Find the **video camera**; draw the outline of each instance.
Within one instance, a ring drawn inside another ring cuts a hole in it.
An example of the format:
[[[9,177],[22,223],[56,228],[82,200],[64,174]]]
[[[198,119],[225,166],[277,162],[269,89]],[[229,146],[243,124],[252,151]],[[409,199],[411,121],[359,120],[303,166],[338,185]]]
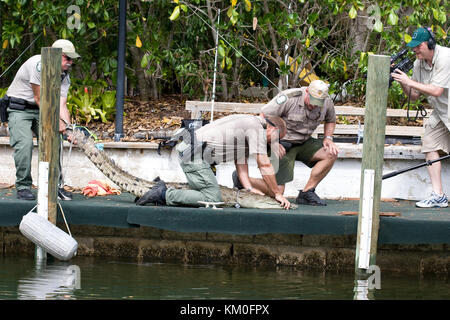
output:
[[[408,48],[406,47],[399,52],[398,53],[391,56],[390,61],[391,63],[389,81],[389,86],[392,86],[391,85],[394,80],[391,75],[391,73],[393,73],[395,69],[398,69],[404,72],[404,73],[408,73],[413,67],[414,63],[408,56],[406,56],[408,52]],[[392,66],[397,60],[401,60],[398,63]]]

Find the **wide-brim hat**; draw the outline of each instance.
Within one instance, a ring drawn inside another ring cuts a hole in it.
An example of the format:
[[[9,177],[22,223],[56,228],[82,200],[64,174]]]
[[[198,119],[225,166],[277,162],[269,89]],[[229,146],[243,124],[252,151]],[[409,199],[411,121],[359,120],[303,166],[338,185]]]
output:
[[[59,39],[53,43],[52,47],[56,48],[60,48],[62,49],[62,53],[66,55],[70,58],[75,59],[80,57],[80,56],[75,50],[75,48],[72,42],[68,40],[63,39]]]

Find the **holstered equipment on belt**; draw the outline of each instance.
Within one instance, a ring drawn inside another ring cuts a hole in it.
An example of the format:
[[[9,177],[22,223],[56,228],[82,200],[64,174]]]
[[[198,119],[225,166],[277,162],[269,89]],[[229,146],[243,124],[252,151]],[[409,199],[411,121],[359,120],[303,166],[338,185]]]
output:
[[[23,110],[28,109],[36,110],[39,109],[38,105],[35,103],[31,103],[26,100],[20,98],[12,97],[8,97],[9,99],[9,108],[11,109],[23,111]]]
[[[9,97],[5,95],[4,97],[0,99],[0,118],[1,122],[7,122],[8,120],[8,116],[7,109],[9,105]]]
[[[287,153],[293,146],[293,144],[285,140],[280,140],[280,143],[284,148],[286,152]]]

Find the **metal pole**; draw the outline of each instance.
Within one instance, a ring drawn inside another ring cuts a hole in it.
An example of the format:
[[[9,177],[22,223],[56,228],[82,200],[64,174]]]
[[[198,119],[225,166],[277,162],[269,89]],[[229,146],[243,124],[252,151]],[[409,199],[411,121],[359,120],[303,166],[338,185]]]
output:
[[[441,161],[446,159],[450,159],[450,154],[434,160],[430,160],[418,165],[410,167],[396,171],[383,175],[382,178],[384,180],[406,172],[417,169],[422,167],[431,165],[435,162]]]
[[[60,90],[61,84],[61,64],[62,50],[59,48],[41,48],[41,63],[42,67],[41,75],[40,98],[39,143],[39,153],[38,160],[39,164],[38,177],[38,196],[37,213],[42,216],[48,219],[51,223],[56,224],[57,208],[57,195],[59,175],[59,148],[60,144],[59,129]],[[39,260],[46,258],[46,253],[42,248],[36,247],[36,258]]]
[[[123,128],[124,95],[125,81],[125,56],[126,34],[126,20],[127,0],[119,0],[119,26],[118,49],[118,61],[117,78],[116,101],[115,129],[114,141],[120,141],[120,139],[124,137]]]
[[[215,56],[214,67],[213,86],[212,92],[211,111],[211,122],[213,122],[213,118],[214,106],[215,98],[216,82],[217,66],[218,48],[218,44],[219,32],[217,28],[215,28],[216,35],[215,48]],[[220,18],[220,9],[218,9],[218,15],[217,24],[219,24]]]

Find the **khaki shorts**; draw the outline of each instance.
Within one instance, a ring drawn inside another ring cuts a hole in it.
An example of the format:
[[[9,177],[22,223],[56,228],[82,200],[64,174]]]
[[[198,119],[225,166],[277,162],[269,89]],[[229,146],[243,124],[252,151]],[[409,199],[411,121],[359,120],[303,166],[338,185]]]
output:
[[[310,138],[302,144],[293,146],[279,162],[278,170],[276,172],[276,180],[279,185],[283,185],[293,180],[294,175],[294,171],[295,161],[300,161],[311,168],[317,163],[311,160],[316,152],[323,147],[323,139]],[[274,167],[275,170],[275,164]]]
[[[450,131],[442,121],[439,121],[437,125],[433,128],[432,126],[427,123],[424,124],[424,128],[425,130],[424,135],[422,138],[422,147],[421,152],[426,153],[436,151],[446,153],[446,154],[450,153]]]

